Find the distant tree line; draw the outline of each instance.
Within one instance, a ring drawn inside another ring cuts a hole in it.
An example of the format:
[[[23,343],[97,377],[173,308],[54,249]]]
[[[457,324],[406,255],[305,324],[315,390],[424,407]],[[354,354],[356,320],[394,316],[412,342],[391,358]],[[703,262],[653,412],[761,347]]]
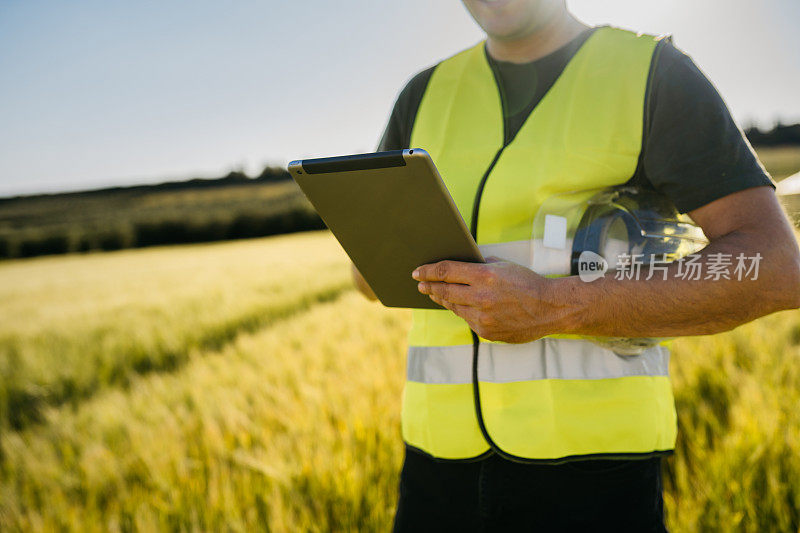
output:
[[[266,166],[259,175],[252,177],[241,171],[231,171],[223,177],[215,178],[196,178],[180,181],[169,181],[155,184],[109,187],[84,191],[46,194],[41,194],[0,198],[0,203],[16,200],[20,198],[39,198],[56,196],[60,197],[102,195],[119,191],[130,192],[148,192],[219,187],[225,187],[233,185],[260,185],[290,181],[292,177],[286,169],[279,167]]]
[[[753,146],[770,146],[793,145],[800,145],[800,124],[783,125],[779,121],[771,130],[765,131],[760,130],[757,126],[753,126],[745,129],[744,131],[748,139]]]
[[[161,245],[195,243],[258,237],[311,230],[324,229],[325,225],[314,211],[303,209],[295,209],[283,213],[245,214],[236,215],[227,220],[220,219],[198,220],[168,220],[122,224],[100,231],[41,231],[18,235],[0,235],[0,258],[22,258],[44,255],[96,251],[110,251],[128,248]]]
[[[284,168],[266,167],[256,178],[237,170],[217,179],[193,179],[185,181],[126,187],[115,187],[89,191],[27,196],[0,199],[0,258],[16,258],[97,250],[108,251],[134,247],[205,242],[257,237],[325,228],[324,224]]]

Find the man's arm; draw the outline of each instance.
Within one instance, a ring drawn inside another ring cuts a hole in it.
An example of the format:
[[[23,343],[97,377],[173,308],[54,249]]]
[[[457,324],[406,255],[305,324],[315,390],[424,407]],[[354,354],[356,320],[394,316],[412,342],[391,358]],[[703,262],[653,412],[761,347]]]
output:
[[[565,329],[578,334],[615,336],[650,337],[710,334],[725,331],[773,312],[800,307],[800,254],[794,232],[771,187],[763,186],[743,190],[726,196],[690,212],[690,216],[703,230],[710,242],[699,254],[702,274],[700,280],[682,279],[678,274],[678,263],[670,264],[665,281],[660,273],[649,280],[617,280],[612,277],[603,278],[596,283],[583,283],[578,279],[562,280],[561,286],[554,284],[555,290],[564,290],[575,297],[578,303],[571,308],[572,324]],[[733,272],[738,254],[750,259],[760,253],[757,277],[752,273],[739,280]],[[732,264],[726,269],[731,279],[710,275],[709,267],[715,258],[732,259]]]
[[[636,337],[661,337],[708,334],[725,331],[772,312],[800,307],[800,252],[794,232],[771,187],[762,186],[747,189],[725,196],[689,213],[704,231],[711,243],[698,254],[704,267],[713,261],[712,254],[728,254],[735,259],[740,253],[747,257],[761,255],[758,275],[736,279],[706,279],[708,268],[702,268],[701,280],[684,279],[677,275],[678,262],[668,265],[666,280],[661,273],[649,279],[618,279],[610,273],[594,282],[582,282],[579,277],[545,278],[522,266],[502,261],[480,264],[447,261],[421,266],[413,276],[420,281],[419,290],[466,320],[472,329],[484,339],[511,342],[528,342],[546,335],[563,333],[585,335]]]

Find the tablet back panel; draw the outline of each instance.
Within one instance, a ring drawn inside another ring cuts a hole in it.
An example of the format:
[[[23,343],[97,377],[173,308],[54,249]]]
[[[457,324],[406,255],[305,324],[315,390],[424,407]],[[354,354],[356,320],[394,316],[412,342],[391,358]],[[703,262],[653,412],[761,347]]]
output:
[[[290,162],[289,169],[292,176],[382,303],[391,307],[443,309],[427,296],[420,293],[410,273],[419,265],[447,259],[474,262],[484,262],[480,252],[427,152],[418,149]]]

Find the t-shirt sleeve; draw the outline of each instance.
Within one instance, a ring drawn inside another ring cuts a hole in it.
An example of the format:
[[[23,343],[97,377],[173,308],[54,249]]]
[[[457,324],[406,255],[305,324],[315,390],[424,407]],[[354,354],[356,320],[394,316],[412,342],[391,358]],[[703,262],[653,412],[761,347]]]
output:
[[[435,66],[418,73],[406,84],[399,94],[396,100],[388,122],[378,146],[377,151],[399,150],[410,148],[410,142],[411,132],[421,100],[431,76],[435,68]]]
[[[662,45],[654,67],[648,105],[650,114],[645,131],[641,164],[645,178],[658,190],[670,198],[682,214],[737,191],[757,186],[769,185],[774,188],[775,184],[761,163],[715,87],[690,58],[667,40]]]

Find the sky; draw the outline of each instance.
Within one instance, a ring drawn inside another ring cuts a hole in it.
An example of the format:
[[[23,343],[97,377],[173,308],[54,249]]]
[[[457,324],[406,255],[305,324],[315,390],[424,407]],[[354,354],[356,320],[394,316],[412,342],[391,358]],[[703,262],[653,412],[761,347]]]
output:
[[[398,93],[410,76],[484,38],[459,0],[353,0],[346,2],[303,0],[216,1],[0,0],[0,197],[223,175],[234,169],[256,174],[267,164],[280,165],[295,159],[374,151]],[[690,55],[717,87],[740,124],[770,127],[778,120],[800,122],[800,1],[784,0],[566,0],[571,11],[585,23],[613,25],[654,34],[672,34],[676,45]]]

